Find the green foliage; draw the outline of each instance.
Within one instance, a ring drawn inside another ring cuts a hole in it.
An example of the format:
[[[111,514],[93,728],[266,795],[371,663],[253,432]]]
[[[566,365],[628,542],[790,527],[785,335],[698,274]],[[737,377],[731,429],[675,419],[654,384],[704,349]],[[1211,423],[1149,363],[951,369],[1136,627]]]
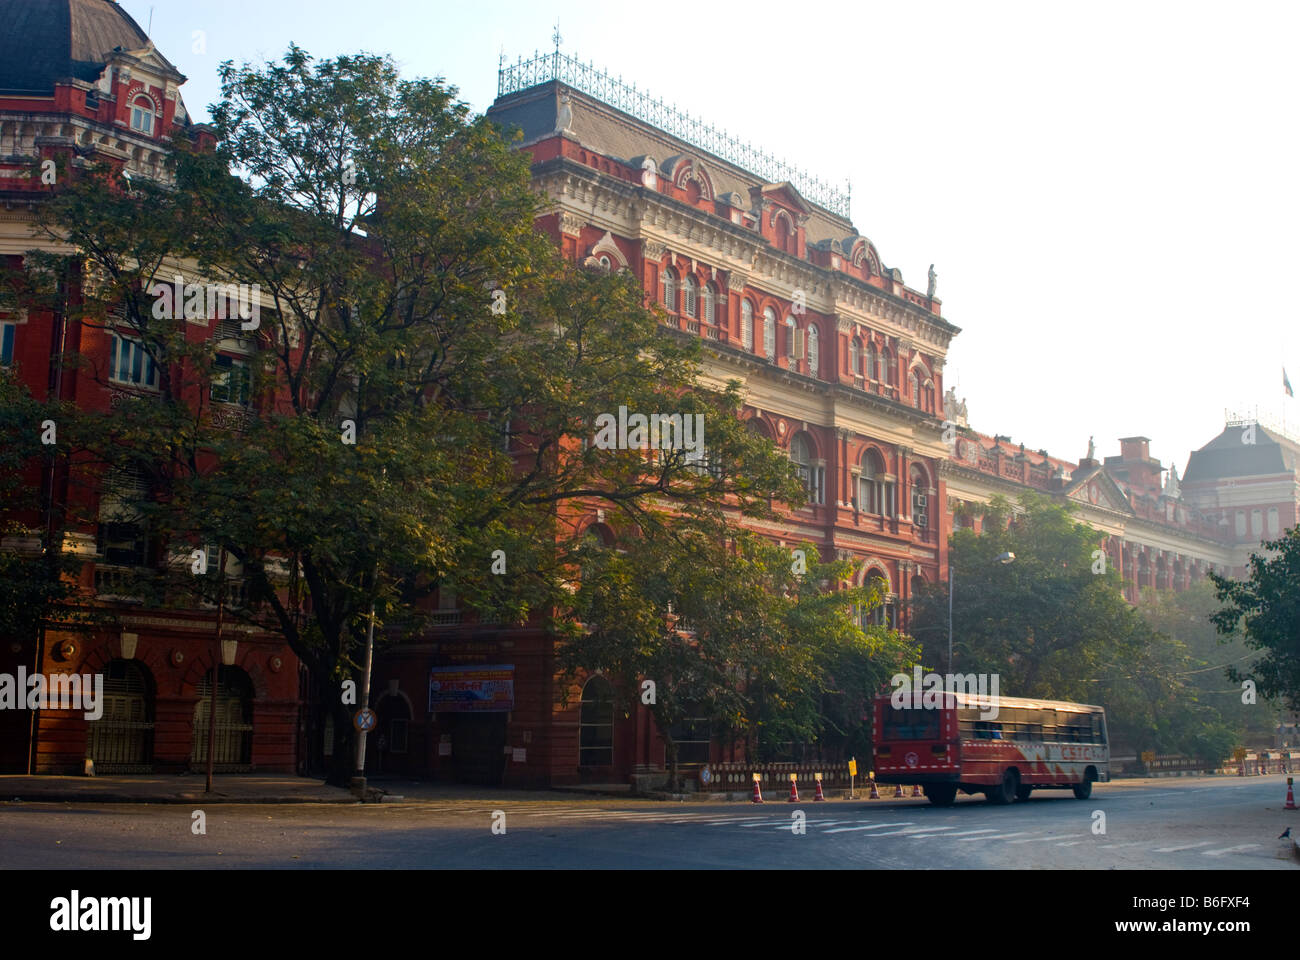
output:
[[[676,749],[671,730],[688,717],[709,717],[716,732],[747,742],[750,755],[762,760],[775,754],[789,741],[808,742],[830,735],[838,744],[862,744],[860,730],[869,697],[917,651],[898,633],[874,627],[865,632],[853,622],[852,605],[869,608],[883,601],[864,587],[830,591],[829,584],[852,576],[848,562],[821,563],[812,544],[801,545],[807,570],[802,573],[791,551],[735,526],[719,514],[691,508],[654,523],[608,547],[590,543],[571,608],[578,625],[558,655],[562,669],[572,679],[582,672],[602,672],[612,679],[626,703],[634,702],[643,680],[654,681],[656,696],[650,707],[664,740],[672,774],[676,780]]]
[[[1247,580],[1237,581],[1211,573],[1210,578],[1217,589],[1217,599],[1225,605],[1210,618],[1218,630],[1226,636],[1244,635],[1246,645],[1265,654],[1250,666],[1249,672],[1233,670],[1233,680],[1254,679],[1259,695],[1284,699],[1291,710],[1300,709],[1300,527],[1293,527],[1279,539],[1264,543],[1264,551],[1251,555]]]
[[[69,281],[84,280],[86,297],[68,308],[90,342],[112,329],[136,340],[158,368],[157,390],[116,389],[119,401],[107,410],[68,413],[85,448],[75,482],[98,488],[116,469],[138,471],[148,490],[130,505],[133,519],[171,557],[139,584],[153,604],[217,597],[223,574],[191,575],[188,552],[204,543],[221,545],[251,599],[229,615],[281,634],[310,671],[341,732],[351,730],[338,690],[357,671],[373,606],[382,642],[418,635],[427,624],[433,591],[449,585],[488,621],[521,623],[567,608],[572,565],[582,547],[569,518],[598,506],[660,545],[676,522],[665,508],[694,509],[726,503],[750,516],[770,515],[770,501],[800,502],[800,487],[787,459],[737,421],[738,385],[714,392],[697,386],[698,343],[666,335],[633,276],[587,272],[565,264],[535,224],[540,202],[530,181],[529,160],[440,81],[400,79],[390,60],[360,54],[316,62],[293,46],[282,64],[223,68],[215,152],[176,151],[167,184],[124,183],[102,168],[69,182],[41,211],[43,229],[82,251],[79,260],[32,254],[26,284],[55,307]],[[256,284],[262,293],[259,328],[250,335],[251,405],[245,411],[213,398],[220,356],[233,350],[197,316],[190,322],[160,309],[151,291],[180,273],[186,282]],[[602,450],[590,444],[595,418],[623,406],[636,411],[703,415],[710,470],[689,462],[685,451]],[[108,386],[109,376],[86,355],[78,361],[88,376]],[[336,748],[336,779],[346,775],[347,743]],[[506,555],[507,575],[490,572],[497,550]]]
[[[998,499],[986,509],[982,535],[958,529],[950,540],[954,577],[954,671],[998,673],[1002,695],[1059,699],[1105,705],[1112,738],[1122,750],[1190,753],[1216,764],[1240,738],[1244,719],[1238,712],[1229,723],[1213,703],[1202,702],[1210,688],[1197,686],[1197,671],[1218,662],[1202,637],[1171,626],[1196,615],[1195,598],[1147,597],[1137,610],[1122,599],[1120,577],[1100,552],[1106,535],[1073,520],[1066,508],[1031,494],[1019,501],[1023,512],[1014,515],[1008,502]],[[926,664],[947,663],[948,602],[946,584],[925,590],[916,605],[915,632],[922,639]],[[1008,551],[1016,556],[1013,563],[1003,564],[997,558]],[[1215,698],[1226,706],[1220,680]]]

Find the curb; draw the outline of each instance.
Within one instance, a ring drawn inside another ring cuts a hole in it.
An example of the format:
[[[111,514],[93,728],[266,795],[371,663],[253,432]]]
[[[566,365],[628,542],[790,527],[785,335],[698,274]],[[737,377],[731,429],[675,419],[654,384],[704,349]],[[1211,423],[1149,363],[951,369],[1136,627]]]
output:
[[[8,804],[63,803],[108,803],[172,805],[202,803],[211,804],[259,804],[276,805],[299,804],[359,804],[363,802],[380,802],[379,798],[362,801],[350,795],[336,798],[253,797],[230,797],[217,794],[209,795],[204,794],[172,795],[143,797],[114,794],[59,794],[11,798],[0,803]]]

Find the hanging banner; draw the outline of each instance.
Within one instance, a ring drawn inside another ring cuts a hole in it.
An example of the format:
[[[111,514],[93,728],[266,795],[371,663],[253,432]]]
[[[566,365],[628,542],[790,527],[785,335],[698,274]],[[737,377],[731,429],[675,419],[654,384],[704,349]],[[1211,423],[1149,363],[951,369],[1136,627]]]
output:
[[[430,671],[429,694],[429,709],[430,713],[445,712],[506,712],[514,709],[514,665],[484,665],[480,666],[460,666],[432,667]]]

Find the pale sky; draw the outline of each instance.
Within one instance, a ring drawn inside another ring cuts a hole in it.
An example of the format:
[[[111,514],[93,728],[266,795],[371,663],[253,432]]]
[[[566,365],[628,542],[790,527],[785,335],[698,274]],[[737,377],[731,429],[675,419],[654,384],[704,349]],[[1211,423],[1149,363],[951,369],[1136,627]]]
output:
[[[189,78],[181,93],[197,117],[219,96],[216,68],[222,60],[278,60],[292,40],[317,57],[360,51],[391,54],[406,76],[444,76],[477,112],[495,99],[497,60],[550,49],[557,18],[564,49],[830,182],[853,181],[852,221],[911,286],[923,290],[933,261],[945,317],[963,329],[950,349],[946,381],[967,399],[972,426],[1077,461],[1094,434],[1099,456],[1119,454],[1119,436],[1148,435],[1153,455],[1183,472],[1189,453],[1221,432],[1225,407],[1286,419],[1289,434],[1300,435],[1300,405],[1282,393],[1282,366],[1300,386],[1300,333],[1294,333],[1300,250],[1300,161],[1295,102],[1300,85],[1300,6],[1294,3],[1106,2],[1077,3],[905,2],[842,4],[694,3],[681,7],[503,0],[472,3],[414,0],[124,0],[123,5],[152,36],[156,44]],[[202,31],[207,52],[196,52],[195,31]]]

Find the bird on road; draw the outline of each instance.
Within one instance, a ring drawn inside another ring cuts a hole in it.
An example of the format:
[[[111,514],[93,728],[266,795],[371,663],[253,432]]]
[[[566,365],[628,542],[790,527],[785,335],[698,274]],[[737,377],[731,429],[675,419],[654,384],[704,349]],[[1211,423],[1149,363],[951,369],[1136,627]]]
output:
[[[1284,831],[1279,837],[1278,839],[1285,839],[1291,837],[1291,828],[1289,827],[1284,830]]]

